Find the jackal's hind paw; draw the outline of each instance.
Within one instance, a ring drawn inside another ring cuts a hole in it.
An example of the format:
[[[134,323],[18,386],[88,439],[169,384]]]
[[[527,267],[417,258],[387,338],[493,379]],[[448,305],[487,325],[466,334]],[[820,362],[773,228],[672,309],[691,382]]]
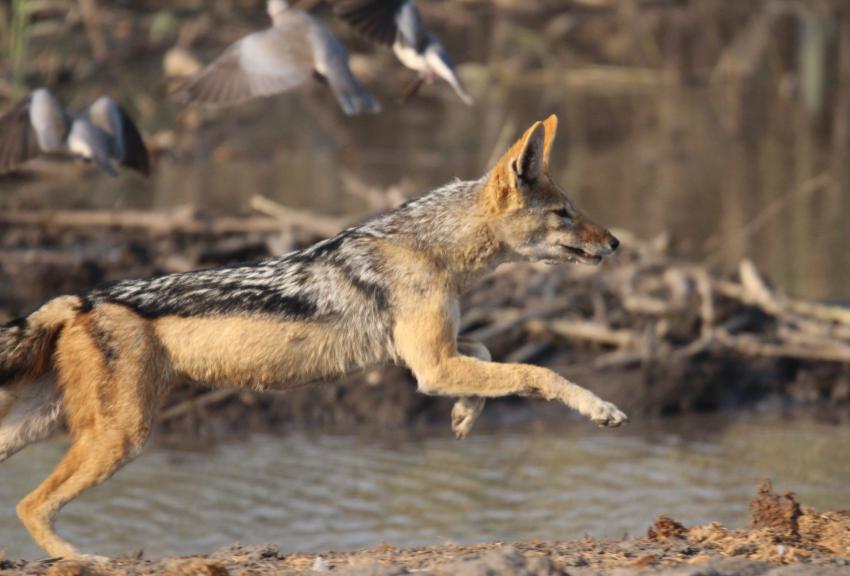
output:
[[[600,400],[596,406],[591,410],[589,416],[592,421],[602,427],[617,427],[629,421],[627,415],[620,410],[613,404],[604,400]]]

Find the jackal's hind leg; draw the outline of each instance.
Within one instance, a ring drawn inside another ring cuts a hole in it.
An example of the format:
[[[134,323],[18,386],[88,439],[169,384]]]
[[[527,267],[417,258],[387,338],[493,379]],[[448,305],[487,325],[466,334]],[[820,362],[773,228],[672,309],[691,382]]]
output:
[[[77,558],[81,556],[73,546],[57,535],[54,529],[55,518],[62,507],[88,489],[103,482],[139,454],[149,436],[156,408],[169,383],[156,341],[151,338],[145,322],[126,309],[102,306],[97,317],[82,315],[67,325],[58,339],[56,353],[57,379],[62,388],[62,401],[71,439],[70,448],[51,474],[17,505],[18,516],[38,544],[52,556]]]
[[[25,497],[17,506],[18,516],[38,545],[51,555],[67,558],[77,558],[81,556],[75,548],[56,534],[53,525],[57,514],[63,506],[86,490],[101,483],[107,479],[133,457],[126,438],[120,432],[109,430],[88,430],[75,439],[71,447],[54,471],[37,489]]]
[[[459,440],[466,437],[485,406],[485,398],[473,396],[474,397],[461,397],[454,405],[451,412],[452,429]],[[488,349],[481,343],[470,339],[458,338],[457,345],[458,352],[463,355],[473,357],[485,361],[491,361],[491,355]]]

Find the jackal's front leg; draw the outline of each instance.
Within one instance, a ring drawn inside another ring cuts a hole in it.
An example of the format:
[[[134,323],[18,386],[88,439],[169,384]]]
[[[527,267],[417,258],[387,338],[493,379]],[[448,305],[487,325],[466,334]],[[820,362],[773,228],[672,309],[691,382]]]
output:
[[[441,312],[446,308],[441,305],[430,311],[423,305],[408,316],[398,320],[395,332],[395,340],[399,352],[416,377],[421,391],[427,394],[467,397],[497,397],[511,395],[535,395],[551,400],[558,400],[602,426],[616,427],[627,421],[626,415],[610,402],[604,401],[588,390],[570,382],[548,369],[526,364],[500,364],[460,355],[455,342],[450,318]]]
[[[421,389],[424,393],[455,396],[497,397],[511,395],[536,395],[549,400],[558,400],[601,426],[616,427],[627,421],[627,416],[613,404],[601,399],[588,390],[568,381],[550,370],[537,366],[522,364],[501,364],[460,356],[444,358],[436,366],[413,368]]]

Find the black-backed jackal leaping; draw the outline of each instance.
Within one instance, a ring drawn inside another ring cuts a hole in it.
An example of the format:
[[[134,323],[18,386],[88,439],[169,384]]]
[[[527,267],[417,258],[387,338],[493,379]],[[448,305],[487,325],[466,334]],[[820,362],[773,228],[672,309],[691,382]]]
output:
[[[452,426],[459,437],[467,434],[487,398],[520,394],[560,401],[602,426],[619,426],[627,417],[614,405],[545,368],[532,365],[494,363],[483,344],[458,337],[460,295],[478,279],[502,263],[513,261],[596,264],[616,250],[618,242],[607,230],[587,219],[551,179],[548,164],[558,120],[553,116],[530,127],[482,179],[448,185],[303,250],[249,264],[114,283],[82,294],[55,298],[25,318],[0,326],[0,461],[51,433],[65,420],[71,437],[70,449],[49,477],[17,505],[18,515],[39,545],[53,556],[78,557],[78,551],[54,532],[53,523],[59,509],[85,490],[104,481],[140,452],[150,433],[161,400],[177,382],[186,380],[220,386],[272,391],[337,376],[362,367],[386,363],[404,364],[413,372],[423,393],[459,397],[452,411]]]

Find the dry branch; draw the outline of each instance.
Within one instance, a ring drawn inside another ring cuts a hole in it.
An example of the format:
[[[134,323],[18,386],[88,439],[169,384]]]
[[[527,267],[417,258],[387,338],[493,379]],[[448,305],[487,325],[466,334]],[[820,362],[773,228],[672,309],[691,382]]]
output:
[[[256,195],[251,198],[250,203],[251,208],[260,213],[273,218],[284,224],[301,228],[318,235],[328,237],[336,234],[352,222],[353,220],[320,215],[288,207],[260,195]]]
[[[629,330],[616,330],[595,322],[575,320],[554,320],[545,324],[538,320],[530,322],[528,327],[533,332],[549,331],[569,339],[614,346],[627,349],[637,349],[641,347],[643,340],[641,335]]]
[[[835,345],[831,346],[808,346],[789,342],[775,343],[765,342],[755,336],[749,335],[732,336],[719,331],[715,336],[720,343],[732,351],[751,356],[762,357],[783,357],[809,360],[850,363],[850,346]]]
[[[200,219],[189,208],[179,208],[169,212],[160,212],[125,210],[77,210],[25,211],[15,210],[7,212],[0,212],[0,225],[9,226],[35,226],[47,229],[73,229],[84,230],[93,228],[142,229],[150,233],[165,234],[181,233],[204,234],[218,234],[260,232],[274,232],[282,230],[280,222],[270,218],[256,218],[222,217],[211,219]]]
[[[199,409],[225,400],[240,393],[239,390],[214,390],[200,396],[189,399],[172,406],[160,413],[158,419],[160,423],[168,422],[183,416],[188,413]]]

